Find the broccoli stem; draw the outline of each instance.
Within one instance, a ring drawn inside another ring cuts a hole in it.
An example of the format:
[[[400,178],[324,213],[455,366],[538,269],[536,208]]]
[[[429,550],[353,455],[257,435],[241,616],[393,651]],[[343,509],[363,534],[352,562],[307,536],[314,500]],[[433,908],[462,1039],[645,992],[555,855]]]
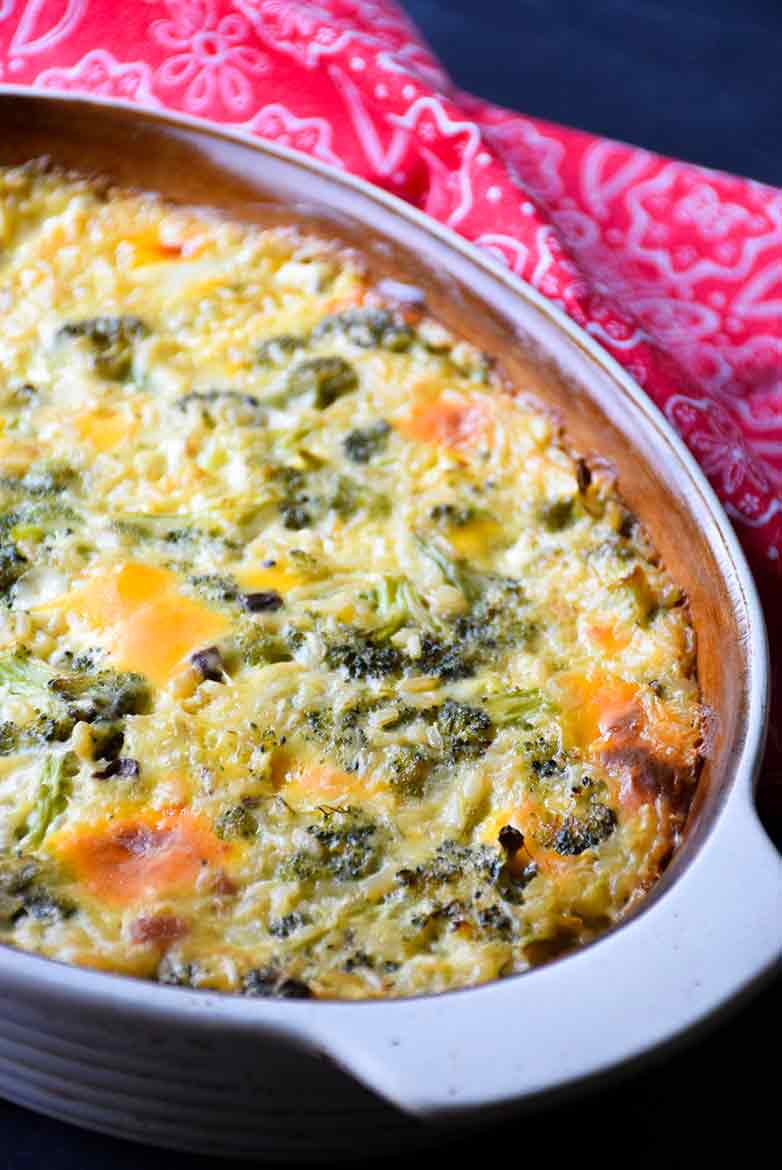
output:
[[[49,683],[55,676],[55,672],[43,662],[33,657],[20,654],[2,654],[0,658],[0,683],[6,686],[14,696],[37,698],[45,700],[45,706],[51,706],[51,694],[48,688]]]
[[[66,808],[70,786],[65,770],[65,755],[49,753],[44,760],[34,807],[27,821],[26,830],[22,838],[22,845],[27,848],[35,848],[43,841],[53,820]]]
[[[410,626],[425,628],[440,625],[435,620],[410,581],[404,577],[383,576],[373,590],[372,601],[382,624],[379,633],[388,638],[403,626]]]
[[[481,590],[480,578],[467,567],[464,563],[453,560],[446,552],[438,542],[430,538],[426,539],[417,533],[415,539],[418,550],[438,568],[446,582],[459,590],[468,602],[473,602],[480,596]]]
[[[505,693],[487,697],[484,701],[484,708],[497,728],[516,725],[530,727],[535,717],[553,710],[551,703],[539,688],[512,690]]]

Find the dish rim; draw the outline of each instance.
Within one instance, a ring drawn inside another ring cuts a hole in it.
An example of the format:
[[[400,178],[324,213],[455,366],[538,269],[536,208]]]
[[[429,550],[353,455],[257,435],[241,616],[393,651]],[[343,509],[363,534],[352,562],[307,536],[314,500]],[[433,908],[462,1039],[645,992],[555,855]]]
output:
[[[563,981],[555,977],[565,966],[575,980],[578,969],[608,948],[627,950],[627,934],[662,908],[673,892],[686,885],[696,856],[660,895],[646,895],[641,910],[590,945],[542,968],[483,985],[398,999],[302,1002],[257,1000],[208,991],[173,988],[109,972],[94,971],[7,947],[0,947],[0,980],[87,1007],[91,1003],[141,1016],[193,1024],[202,1029],[268,1030],[322,1051],[403,1108],[426,1115],[518,1099],[518,1092],[502,1095],[484,1093],[469,1101],[415,1100],[380,1074],[372,1052],[378,1033],[412,1026],[428,1010],[441,1017],[453,1016],[452,1005],[494,999],[497,992],[535,983]],[[0,85],[0,107],[6,97],[67,107],[99,107],[210,138],[237,144],[261,157],[267,156],[347,190],[433,238],[528,305],[584,354],[599,376],[612,382],[672,452],[718,533],[723,553],[720,563],[723,576],[731,569],[739,594],[733,606],[746,617],[748,674],[741,689],[748,709],[736,734],[744,739],[722,802],[700,850],[722,834],[728,821],[743,840],[748,833],[761,853],[766,846],[774,856],[762,859],[761,873],[782,875],[782,862],[762,829],[751,801],[762,760],[768,707],[769,673],[765,625],[755,583],[733,527],[700,467],[668,420],[617,361],[556,305],[488,253],[388,191],[285,146],[254,137],[247,132],[185,115],[116,100],[56,90],[37,91],[25,86]],[[770,970],[779,956],[763,947],[711,1007],[718,1010]],[[702,1006],[690,1008],[682,1027],[665,1029],[657,1042],[626,1054],[622,1062],[650,1052],[703,1020],[710,1013]],[[377,1027],[352,1048],[345,1040],[342,1021],[357,1010],[377,1018]],[[592,1059],[589,1073],[540,1087],[542,1091],[571,1084],[616,1066],[617,1061]]]

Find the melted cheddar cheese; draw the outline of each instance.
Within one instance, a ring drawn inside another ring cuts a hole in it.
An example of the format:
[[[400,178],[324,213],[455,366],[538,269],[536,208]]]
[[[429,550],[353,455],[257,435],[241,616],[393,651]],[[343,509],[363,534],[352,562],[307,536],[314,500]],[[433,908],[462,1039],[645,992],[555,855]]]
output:
[[[380,997],[446,990],[516,973],[597,936],[624,915],[654,882],[675,846],[697,776],[701,722],[692,630],[684,600],[606,475],[569,455],[550,419],[527,404],[536,380],[508,389],[485,357],[420,311],[385,302],[355,257],[297,228],[257,230],[118,190],[100,196],[88,183],[31,167],[0,172],[0,599],[0,937],[8,944],[73,963],[190,986],[273,996]]]

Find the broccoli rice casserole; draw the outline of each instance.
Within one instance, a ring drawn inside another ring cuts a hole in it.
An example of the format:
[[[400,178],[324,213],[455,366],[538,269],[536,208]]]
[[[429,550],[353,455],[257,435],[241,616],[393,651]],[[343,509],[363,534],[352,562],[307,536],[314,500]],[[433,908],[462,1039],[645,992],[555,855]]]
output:
[[[608,465],[572,455],[529,384],[509,386],[491,360],[428,316],[424,306],[372,281],[359,256],[301,226],[253,228],[31,165],[0,172],[0,942],[66,962],[186,986],[261,996],[365,998],[444,991],[520,972],[597,937],[631,909],[658,877],[677,843],[697,779],[702,726],[693,634],[685,599],[617,493]]]

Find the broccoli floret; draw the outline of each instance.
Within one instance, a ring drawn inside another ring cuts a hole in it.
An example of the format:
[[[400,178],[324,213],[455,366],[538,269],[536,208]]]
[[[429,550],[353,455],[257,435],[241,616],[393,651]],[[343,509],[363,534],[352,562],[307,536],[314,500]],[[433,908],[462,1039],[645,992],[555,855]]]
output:
[[[259,365],[278,368],[284,366],[288,357],[298,350],[305,347],[305,340],[288,334],[275,336],[267,339],[260,343],[256,351],[257,360]]]
[[[553,533],[567,528],[574,521],[574,499],[570,497],[553,501],[544,506],[541,511],[540,518],[546,530]]]
[[[355,463],[366,464],[385,448],[391,428],[385,420],[380,420],[363,429],[358,428],[350,432],[343,441],[343,448],[348,459]]]
[[[370,498],[368,492],[359,484],[345,476],[339,476],[328,501],[328,507],[343,519],[347,519],[355,514],[365,504],[366,500]]]
[[[328,810],[325,814],[324,822],[309,825],[307,831],[314,848],[297,852],[282,867],[281,876],[303,880],[319,880],[356,881],[375,873],[381,864],[383,849],[383,835],[376,824],[365,817],[360,810],[349,807],[343,810]]]
[[[447,529],[464,527],[476,519],[478,512],[473,506],[458,506],[452,503],[439,503],[432,507],[429,514],[431,520],[439,527]]]
[[[65,742],[70,736],[73,729],[74,720],[67,716],[38,715],[31,724],[21,727],[10,720],[0,724],[0,756],[14,754],[32,749],[39,749],[48,745]]]
[[[594,799],[589,802],[589,806],[584,816],[567,816],[554,837],[551,846],[560,855],[579,855],[588,849],[595,848],[612,834],[616,825],[616,816],[613,810]]]
[[[350,772],[358,771],[360,766],[360,754],[368,747],[368,739],[365,728],[367,718],[378,705],[370,700],[363,700],[344,709],[337,714],[329,708],[313,708],[306,712],[305,717],[309,732],[309,736],[324,746],[328,753],[337,760],[344,770]]]
[[[23,917],[28,916],[47,922],[51,922],[70,917],[76,912],[76,905],[68,898],[53,893],[49,887],[49,881],[54,875],[46,871],[41,863],[17,852],[12,856],[6,855],[0,856],[0,926],[6,928],[11,927]]]
[[[359,723],[358,717],[352,719],[352,708],[338,717],[328,708],[314,708],[304,712],[309,734],[308,738],[312,738],[327,747],[336,754],[343,746],[350,753],[352,749],[359,750],[366,745],[366,737]],[[350,732],[346,739],[342,736],[345,729]]]
[[[309,527],[327,512],[332,511],[345,520],[362,509],[375,517],[387,515],[390,510],[390,502],[387,497],[344,475],[308,473],[296,467],[285,466],[276,469],[275,476],[278,487],[278,507],[286,528],[296,531]]]
[[[483,933],[493,935],[501,939],[509,940],[513,932],[513,919],[496,903],[479,909],[476,914],[476,923]]]
[[[470,847],[449,839],[440,843],[429,861],[412,869],[406,868],[398,871],[397,877],[402,885],[419,893],[427,893],[440,886],[461,880],[465,876],[494,883],[500,875],[503,863],[496,851],[487,846]]]
[[[3,854],[0,858],[0,927],[9,928],[24,912],[24,894],[29,890],[38,874],[39,868],[37,863],[22,856]]]
[[[72,900],[56,895],[45,889],[34,887],[25,895],[22,913],[36,919],[50,922],[59,921],[72,917],[77,908]]]
[[[454,681],[474,676],[476,667],[475,656],[466,644],[450,642],[426,634],[421,640],[421,653],[413,662],[414,667],[422,673],[434,675],[445,681]]]
[[[58,713],[54,715],[41,714],[29,725],[22,729],[22,744],[27,747],[38,748],[47,745],[64,742],[69,739],[75,723],[75,719],[69,715]]]
[[[139,675],[119,673],[107,670],[90,673],[57,674],[45,663],[28,655],[19,653],[0,656],[0,681],[13,694],[31,698],[41,712],[30,725],[12,731],[9,724],[6,740],[9,746],[15,742],[17,750],[68,740],[77,720],[101,725],[100,736],[121,737],[121,732],[113,723],[127,715],[139,713],[146,709],[149,695],[145,681]]]
[[[543,779],[547,779],[562,772],[562,765],[553,757],[547,758],[533,758],[531,761],[531,767],[536,776]]]
[[[226,809],[218,818],[215,824],[215,832],[222,839],[242,838],[249,839],[255,837],[257,830],[257,823],[249,808],[243,805],[237,805]]]
[[[355,390],[358,385],[358,377],[353,367],[340,356],[328,356],[305,360],[291,369],[286,377],[285,398],[292,398],[311,393],[316,409],[325,409],[331,405],[339,398]]]
[[[362,509],[375,518],[386,516],[392,511],[390,501],[386,495],[377,492],[345,476],[338,476],[334,488],[328,495],[326,505],[328,509],[336,512],[341,518],[346,519]]]
[[[518,616],[518,609],[525,601],[520,586],[515,582],[473,575],[467,591],[477,594],[468,613],[459,616],[449,624],[433,616],[413,586],[403,578],[384,578],[370,595],[383,625],[374,635],[388,637],[405,625],[421,630],[420,649],[416,657],[405,660],[406,669],[437,676],[446,681],[472,677],[481,664],[502,649],[531,639],[534,631],[533,623]]]
[[[342,966],[342,970],[348,973],[358,969],[373,969],[376,964],[376,960],[369,953],[362,949],[359,949],[347,958]]]
[[[321,858],[328,871],[338,880],[356,880],[375,872],[379,865],[378,837],[377,825],[361,818],[361,814],[354,809],[344,813],[330,814],[325,826],[309,825],[308,832],[318,844]]]
[[[214,574],[200,574],[189,577],[188,583],[200,593],[207,600],[213,603],[233,603],[239,600],[241,592],[238,585],[234,579],[228,575]]]
[[[313,997],[313,992],[307,984],[298,979],[285,976],[272,967],[252,969],[245,973],[242,980],[242,993],[247,996],[269,998],[285,998],[304,999]]]
[[[382,347],[393,352],[403,352],[409,349],[415,338],[415,331],[404,322],[401,316],[386,309],[373,307],[349,309],[325,318],[313,330],[313,340],[339,333],[357,346],[364,348]]]
[[[307,486],[307,478],[304,472],[297,468],[288,466],[276,469],[275,478],[279,484],[280,496],[278,507],[285,527],[295,532],[311,526],[314,521],[311,498]]]
[[[364,511],[373,519],[385,518],[391,514],[392,506],[390,498],[384,493],[378,492],[363,484],[344,476],[338,476],[335,490],[329,498],[328,507],[344,519],[360,511]]]
[[[163,541],[169,544],[179,544],[189,541],[195,541],[202,535],[195,526],[192,518],[186,515],[167,514],[122,513],[112,515],[112,524],[116,531],[135,540],[154,540]]]
[[[417,799],[423,795],[435,761],[428,754],[418,747],[406,743],[390,747],[385,754],[385,763],[390,772],[390,785],[401,797]]]
[[[191,988],[196,986],[200,973],[199,965],[194,962],[183,962],[179,959],[170,955],[164,955],[159,964],[155,976],[157,982],[168,986],[185,987]]]
[[[101,670],[94,673],[81,674],[77,673],[55,677],[48,682],[48,689],[65,703],[69,716],[75,720],[91,723],[117,721],[127,715],[140,714],[146,710],[149,700],[149,688],[141,674],[116,672],[112,670]]]
[[[20,743],[20,731],[16,724],[10,721],[5,721],[0,724],[0,755],[7,755],[14,754],[19,751]]]
[[[434,710],[433,720],[443,740],[445,755],[450,762],[455,763],[467,759],[474,759],[484,754],[493,741],[495,730],[491,720],[485,711],[450,699]]]
[[[111,380],[122,381],[126,379],[131,370],[134,343],[149,334],[149,330],[146,324],[135,316],[114,317],[99,317],[68,323],[59,330],[57,338],[86,338],[92,346],[94,367],[104,377]]]
[[[270,920],[268,924],[268,930],[274,937],[281,938],[287,938],[293,933],[300,929],[308,923],[308,919],[302,914],[296,911],[293,911],[276,920]]]
[[[475,660],[483,661],[500,651],[516,645],[532,645],[537,632],[537,627],[534,621],[519,614],[526,601],[521,585],[512,579],[498,578],[487,575],[479,585],[479,595],[474,600],[468,613],[458,616],[453,625],[453,633],[456,641],[468,647]]]
[[[214,422],[215,413],[223,411],[229,422],[240,425],[261,425],[265,420],[260,401],[253,395],[234,390],[211,389],[207,391],[192,391],[177,400],[176,404],[182,412],[191,407],[198,408],[208,421]]]
[[[14,543],[10,541],[1,541],[0,546],[0,599],[7,602],[15,584],[25,571],[29,563],[26,557],[19,551]]]
[[[76,477],[74,470],[66,465],[51,462],[34,464],[21,478],[7,477],[0,480],[0,485],[17,494],[33,499],[58,495],[74,484]]]
[[[461,919],[470,918],[479,929],[507,938],[512,929],[512,918],[501,905],[496,903],[480,904],[493,890],[506,905],[517,905],[522,902],[524,889],[538,872],[533,862],[521,873],[515,874],[496,851],[488,846],[466,846],[452,840],[446,840],[439,845],[429,861],[412,869],[401,869],[396,876],[401,885],[421,897],[436,898],[446,896],[448,887],[457,883],[463,888],[465,884],[474,891],[469,908],[462,902],[437,903],[432,913],[436,916]]]
[[[280,506],[280,510],[283,521],[284,527],[292,531],[300,531],[311,526],[313,522],[312,516],[303,504],[284,501]]]
[[[439,705],[421,709],[410,707],[398,709],[397,715],[384,719],[382,730],[387,732],[419,718],[439,732],[440,749],[402,743],[379,747],[382,752],[381,763],[392,785],[402,796],[421,797],[428,782],[441,764],[455,765],[481,757],[493,742],[497,728],[488,711],[450,698]],[[381,699],[359,702],[338,714],[327,708],[312,708],[305,716],[311,737],[320,742],[345,770],[353,771],[362,766],[361,753],[373,749],[373,741],[367,730],[367,718],[384,703]],[[376,662],[377,648],[362,640],[357,645],[331,647],[331,664],[344,667],[351,677],[378,677],[388,664],[384,658]],[[395,658],[391,664],[397,669],[400,661]],[[375,675],[360,673],[375,669]],[[504,712],[505,719],[510,718],[510,713]]]
[[[81,521],[81,517],[71,508],[56,499],[37,501],[26,501],[0,519],[0,531],[15,542],[25,540],[38,542],[47,536],[57,532],[71,532]]]
[[[95,722],[113,722],[129,714],[138,714],[146,709],[149,699],[148,686],[141,675],[104,670],[94,671],[91,666],[86,671],[58,674],[46,663],[27,654],[17,653],[0,656],[0,680],[13,694],[32,698],[44,711],[44,716],[52,725],[48,736],[44,727],[38,727],[37,732],[45,738],[67,738],[74,721]],[[69,721],[62,726],[62,720],[57,715],[58,703],[63,703]],[[65,729],[65,736],[59,733]]]
[[[295,632],[292,627],[279,633],[269,631],[256,622],[247,620],[239,623],[235,636],[235,646],[239,656],[246,665],[254,667],[292,660],[295,638]]]
[[[404,706],[384,719],[382,729],[385,733],[418,719],[436,729],[439,734],[440,749],[405,743],[373,745],[372,737],[367,728],[367,718],[385,704],[380,699],[358,702],[338,714],[327,708],[312,708],[305,716],[310,736],[323,745],[345,770],[354,771],[362,767],[362,753],[375,750],[381,753],[378,759],[392,786],[402,797],[421,798],[427,785],[442,764],[454,765],[478,758],[486,752],[495,737],[496,729],[486,711],[449,699],[440,705],[422,709]]]
[[[401,673],[405,661],[402,653],[383,638],[351,627],[343,627],[343,640],[327,646],[325,657],[326,663],[330,670],[344,669],[350,679],[379,678]]]

